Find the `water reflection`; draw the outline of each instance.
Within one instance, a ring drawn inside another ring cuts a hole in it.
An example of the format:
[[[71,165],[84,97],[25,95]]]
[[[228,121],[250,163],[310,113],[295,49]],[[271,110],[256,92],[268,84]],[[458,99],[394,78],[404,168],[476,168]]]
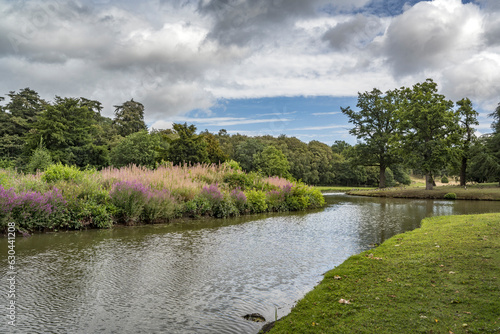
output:
[[[464,202],[386,199],[329,195],[327,209],[307,213],[253,216],[226,220],[214,220],[163,226],[120,227],[112,230],[56,233],[16,239],[18,324],[15,333],[257,333],[261,325],[241,319],[242,314],[257,312],[273,321],[276,307],[280,316],[288,313],[293,303],[316,285],[324,272],[338,265],[351,255],[369,248],[371,244],[380,243],[395,234],[416,228],[424,216],[498,211],[498,204],[491,202]],[[6,252],[2,252],[0,266],[2,299],[6,296]],[[5,333],[11,330],[4,321],[0,323],[0,332]],[[1,239],[2,249],[7,249],[7,241]]]

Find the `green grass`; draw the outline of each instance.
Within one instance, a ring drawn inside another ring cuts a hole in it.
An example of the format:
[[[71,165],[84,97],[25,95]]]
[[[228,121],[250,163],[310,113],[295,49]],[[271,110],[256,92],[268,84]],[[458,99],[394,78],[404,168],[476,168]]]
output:
[[[393,188],[369,190],[359,190],[349,191],[348,194],[353,195],[380,197],[414,198],[429,199],[443,199],[447,193],[456,193],[456,199],[473,200],[500,200],[500,188],[497,183],[490,183],[488,184],[479,184],[465,187],[447,185],[434,187],[434,190],[427,190],[423,187]]]
[[[468,216],[453,216],[426,218],[419,229],[392,237],[377,248],[351,257],[338,267],[328,272],[321,283],[305,296],[288,315],[277,322],[271,333],[500,333],[500,213]],[[350,304],[339,304],[340,299],[348,300]]]
[[[315,186],[313,187],[324,193],[327,192],[348,192],[354,189],[358,189],[369,190],[377,189],[374,187],[357,187],[337,186]]]

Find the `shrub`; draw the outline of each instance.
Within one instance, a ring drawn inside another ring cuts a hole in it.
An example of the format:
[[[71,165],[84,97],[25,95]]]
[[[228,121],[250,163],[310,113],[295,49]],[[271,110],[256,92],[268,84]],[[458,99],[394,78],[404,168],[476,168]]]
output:
[[[449,183],[449,179],[445,176],[444,175],[441,179],[441,183]]]
[[[175,201],[168,190],[164,189],[165,190],[152,190],[148,191],[147,196],[142,215],[143,219],[146,223],[153,223],[159,221],[164,221],[174,217],[175,213],[176,205]]]
[[[83,174],[76,166],[69,166],[58,163],[47,167],[45,171],[42,176],[42,180],[48,183],[62,180],[67,181],[81,181]]]
[[[448,193],[444,195],[444,199],[446,199],[455,200],[457,196],[456,195],[455,193]]]
[[[23,192],[16,194],[13,188],[7,190],[0,185],[0,199],[1,209],[0,220],[2,225],[2,229],[5,229],[7,220],[14,222],[19,229],[36,230],[53,229],[68,226],[69,218],[66,202],[63,198],[60,191],[56,188],[49,192],[42,193],[34,191]]]
[[[142,213],[148,197],[148,191],[146,187],[140,183],[136,183],[127,181],[122,181],[115,184],[110,192],[111,201],[119,209],[119,219],[126,224],[132,224],[138,221]]]
[[[259,213],[264,212],[266,211],[268,207],[266,201],[266,193],[262,191],[258,190],[249,190],[246,194],[248,208],[249,208],[250,212],[255,213]]]
[[[271,190],[266,193],[266,202],[268,206],[268,210],[271,211],[288,211],[288,207],[286,202],[285,199],[285,193],[280,189],[278,190]]]
[[[324,206],[325,205],[325,201],[324,197],[321,192],[321,191],[315,188],[308,187],[307,189],[307,193],[306,194],[309,199],[309,207],[319,208]]]
[[[27,166],[27,171],[31,173],[35,173],[38,170],[43,171],[53,164],[52,159],[50,153],[46,148],[40,147],[36,149],[35,150],[30,158],[29,162]]]
[[[306,209],[309,205],[309,198],[307,195],[308,191],[308,187],[304,185],[300,184],[295,186],[291,189],[291,192],[290,196],[288,196],[286,200],[289,210],[294,211],[302,210]]]
[[[244,192],[241,191],[240,188],[236,188],[230,192],[230,196],[232,200],[232,201],[238,210],[238,211],[242,213],[245,212],[247,205],[247,198]]]

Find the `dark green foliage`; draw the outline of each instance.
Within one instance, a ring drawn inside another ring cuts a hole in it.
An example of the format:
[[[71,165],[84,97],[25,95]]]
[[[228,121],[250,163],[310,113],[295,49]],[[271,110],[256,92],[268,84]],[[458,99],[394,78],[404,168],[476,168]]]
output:
[[[33,127],[37,120],[37,116],[44,110],[47,103],[39,97],[38,93],[28,88],[24,88],[17,93],[12,91],[8,94],[10,101],[4,107],[0,109],[0,156],[18,158],[23,155],[24,147],[26,136]]]
[[[144,106],[139,102],[135,101],[132,99],[120,105],[115,105],[115,117],[113,121],[113,125],[116,129],[119,135],[125,137],[133,133],[145,130],[147,130],[147,127],[144,121]]]
[[[388,91],[384,94],[379,90],[375,88],[370,92],[358,93],[358,101],[357,106],[361,111],[352,111],[350,107],[344,108],[340,107],[342,112],[349,117],[349,122],[355,126],[349,132],[364,141],[356,148],[360,151],[358,156],[362,157],[356,162],[359,164],[379,167],[379,187],[383,189],[386,185],[386,169],[401,160],[394,147],[395,146],[389,144],[394,141],[399,121],[396,115],[399,104],[400,94],[398,90]]]
[[[254,162],[254,156],[255,156],[264,150],[265,147],[261,140],[254,138],[250,138],[245,141],[241,143],[236,147],[234,160],[238,161],[243,170],[247,172],[256,171],[257,169]]]
[[[444,96],[437,93],[437,84],[428,78],[425,82],[416,84],[411,88],[406,88],[401,91],[402,98],[401,107],[398,111],[400,136],[395,138],[395,143],[399,143],[399,152],[405,159],[408,165],[423,172],[426,176],[426,189],[433,189],[432,176],[456,156],[458,152],[455,146],[459,143],[461,132],[459,125],[459,114],[452,109],[453,101],[446,100]]]
[[[150,134],[145,130],[133,133],[121,140],[110,152],[110,161],[113,166],[117,168],[131,164],[146,166],[152,168],[154,167],[157,160],[157,149],[161,144],[160,134]]]
[[[441,179],[441,183],[449,183],[449,178],[448,180],[447,176],[443,176]]]
[[[281,151],[273,146],[267,146],[263,151],[255,154],[253,158],[255,167],[261,173],[266,176],[278,176],[286,178],[290,178],[289,168],[290,170],[289,162]]]
[[[174,123],[173,126],[174,133],[178,136],[176,139],[170,140],[169,154],[169,158],[174,164],[197,163],[208,163],[209,159],[207,149],[207,144],[203,136],[196,134],[196,127],[192,125]]]
[[[457,196],[456,195],[455,193],[448,193],[444,195],[444,199],[448,199],[455,200]]]
[[[225,162],[228,158],[228,155],[222,150],[220,145],[219,140],[216,136],[212,134],[207,131],[206,131],[201,134],[207,144],[207,148],[206,146],[209,161],[212,163],[216,163],[216,164]]]

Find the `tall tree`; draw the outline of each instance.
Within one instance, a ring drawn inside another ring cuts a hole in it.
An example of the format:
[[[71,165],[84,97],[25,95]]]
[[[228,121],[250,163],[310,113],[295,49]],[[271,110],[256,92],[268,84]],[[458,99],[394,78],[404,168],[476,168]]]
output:
[[[290,167],[289,163],[282,151],[273,146],[269,145],[270,146],[265,147],[263,151],[255,154],[254,157],[254,162],[257,169],[263,174],[267,176],[279,176],[287,178],[291,176],[289,172]]]
[[[370,92],[358,93],[358,98],[357,107],[361,110],[353,111],[350,107],[344,108],[341,107],[341,112],[348,116],[349,122],[355,126],[349,132],[362,141],[357,147],[361,152],[359,154],[362,158],[359,163],[366,166],[377,166],[379,169],[379,187],[383,189],[386,185],[386,169],[400,160],[398,155],[391,144],[394,140],[398,121],[396,117],[396,111],[398,107],[399,95],[398,90],[386,92],[385,97],[379,89],[375,88]]]
[[[175,123],[172,125],[174,132],[178,137],[175,139],[171,140],[169,150],[169,158],[174,164],[193,163],[208,163],[209,161],[207,149],[207,144],[202,135],[196,135],[196,126],[184,124]]]
[[[398,109],[400,121],[400,125],[402,136],[395,139],[401,144],[400,152],[410,166],[422,171],[426,177],[426,190],[433,190],[433,175],[450,161],[456,156],[456,145],[460,139],[459,113],[453,110],[453,102],[445,99],[445,96],[437,93],[437,85],[432,79],[428,79],[424,82],[415,84],[412,88],[403,88],[402,93],[403,98],[402,107]]]
[[[8,94],[10,101],[0,111],[0,154],[5,157],[18,158],[23,155],[25,139],[31,129],[36,121],[37,117],[45,108],[47,102],[40,98],[37,92],[29,88],[24,88],[18,92],[12,91]]]
[[[144,106],[139,102],[135,101],[132,99],[120,105],[115,105],[115,117],[113,123],[116,128],[118,132],[121,136],[125,137],[135,132],[137,132],[148,129],[144,121]]]
[[[220,143],[218,137],[214,135],[207,130],[201,134],[207,144],[207,149],[208,157],[211,163],[221,163],[227,160],[228,159],[228,155],[221,149]]]
[[[243,170],[247,172],[254,171],[257,169],[254,162],[254,155],[258,154],[264,150],[265,146],[262,141],[256,138],[249,138],[237,145],[235,152],[234,160],[238,161]]]
[[[126,137],[117,144],[111,151],[110,156],[111,164],[117,168],[131,164],[146,166],[152,168],[154,168],[158,152],[157,153],[157,148],[160,144],[160,135],[157,133],[149,134],[147,130],[136,132]]]
[[[463,136],[460,143],[461,151],[460,183],[461,186],[465,186],[467,178],[467,163],[470,156],[470,151],[472,143],[475,137],[474,134],[475,130],[472,126],[480,124],[477,120],[478,113],[473,108],[472,103],[469,98],[464,98],[456,103],[458,107],[459,107],[457,111],[460,117],[460,123],[462,130]]]
[[[39,114],[37,120],[32,129],[27,137],[27,147],[32,151],[36,149],[42,141],[54,161],[68,164],[72,164],[82,167],[87,165],[98,166],[106,165],[107,155],[107,149],[93,145],[93,127],[96,123],[94,112],[86,107],[81,105],[80,99],[74,98],[63,98],[56,96],[53,105],[47,105],[45,110]]]
[[[489,139],[487,145],[492,155],[493,159],[496,163],[498,167],[496,170],[496,177],[499,182],[500,187],[500,102],[494,112],[490,114],[490,117],[493,117],[494,120],[492,124],[493,132],[492,136]]]

